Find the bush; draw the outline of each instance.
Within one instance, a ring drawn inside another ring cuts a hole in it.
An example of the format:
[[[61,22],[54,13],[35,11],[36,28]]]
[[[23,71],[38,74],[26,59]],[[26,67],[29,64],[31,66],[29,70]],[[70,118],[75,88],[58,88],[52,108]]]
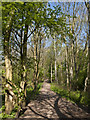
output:
[[[70,91],[70,95],[69,95],[71,100],[72,100],[77,103],[80,102],[80,91]]]
[[[82,96],[80,102],[82,104],[90,106],[90,95],[86,92],[82,92]]]
[[[37,90],[34,91],[34,88],[32,86],[28,86],[27,89],[27,94],[26,103],[27,105],[30,101],[31,100],[35,99],[36,95],[39,94],[40,88],[41,90],[42,83],[39,83],[37,86]]]

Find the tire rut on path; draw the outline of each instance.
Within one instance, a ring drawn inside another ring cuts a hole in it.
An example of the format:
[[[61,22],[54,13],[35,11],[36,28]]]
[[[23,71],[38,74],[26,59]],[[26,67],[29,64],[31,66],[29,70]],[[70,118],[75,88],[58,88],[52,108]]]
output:
[[[48,119],[48,120],[52,118],[82,118],[80,119],[85,118],[90,118],[90,113],[88,113],[79,107],[78,108],[77,104],[75,104],[69,101],[64,98],[62,98],[59,96],[54,92],[50,90],[50,84],[45,82],[44,81],[42,88],[41,87],[40,93],[35,100],[33,100],[25,107],[27,108],[23,115],[18,118],[22,118],[22,120],[25,118],[35,118],[35,119],[39,118]]]

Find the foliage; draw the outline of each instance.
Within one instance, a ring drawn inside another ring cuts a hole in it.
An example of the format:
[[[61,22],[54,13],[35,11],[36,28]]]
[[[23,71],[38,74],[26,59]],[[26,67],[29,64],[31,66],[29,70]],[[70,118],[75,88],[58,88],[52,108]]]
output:
[[[31,85],[27,87],[27,92],[26,103],[27,105],[30,101],[31,100],[35,99],[36,97],[39,93],[42,86],[42,82],[37,85],[37,88],[34,92],[34,89]]]
[[[47,79],[54,81],[57,76],[58,86],[56,84],[51,86],[51,89],[63,97],[68,97],[66,98],[75,101],[73,102],[89,105],[90,100],[87,94],[82,92],[86,86],[85,86],[87,75],[88,67],[87,69],[88,61],[88,57],[89,53],[87,49],[88,47],[88,26],[87,22],[85,22],[88,17],[86,14],[87,10],[85,7],[84,2],[82,3],[59,3],[39,2],[2,2],[2,42],[3,48],[2,57],[4,57],[4,64],[3,62],[4,69],[1,74],[6,77],[8,76],[12,83],[14,83],[16,87],[12,86],[13,92],[17,98],[17,101],[21,100],[25,100],[24,91],[19,92],[20,88],[20,81],[27,81],[27,96],[26,101],[30,102],[29,99],[34,99],[39,92],[41,86],[41,82]],[[11,114],[12,118],[18,107],[15,107]],[[3,112],[2,116],[7,117],[5,116],[11,117]],[[59,83],[63,85],[63,87],[59,87]],[[10,89],[4,88],[4,92]],[[72,90],[63,89],[67,87]],[[2,110],[6,109],[2,105]],[[11,66],[9,70],[7,66]],[[7,75],[10,71],[12,73]],[[3,98],[3,105],[5,101]],[[81,8],[80,5],[84,5]],[[3,84],[6,82],[3,80]],[[33,89],[37,87],[36,90]],[[35,85],[38,83],[36,87]],[[52,70],[52,75],[51,73]]]
[[[1,115],[0,113],[0,118],[15,118],[15,116],[17,112],[17,111],[20,107],[21,106],[15,105],[15,107],[14,108],[9,115],[5,113],[5,105],[4,101],[5,103],[4,96],[3,94],[3,105],[0,109],[0,111],[2,111]],[[32,86],[28,87],[27,90],[27,94],[26,102],[27,104],[27,100],[29,102],[28,100],[35,99],[36,95],[39,94],[40,89],[42,85],[42,83],[40,83],[37,85],[37,89],[35,92]],[[18,103],[19,101],[19,99],[22,98],[24,98],[24,93],[22,92],[21,91],[19,96],[18,94],[18,91],[14,88],[16,87],[13,87],[13,91],[14,93],[17,97]],[[23,100],[24,99],[22,99],[22,100]]]
[[[57,85],[58,84],[52,83],[51,86],[51,90],[55,92],[61,96],[66,98],[67,99],[76,103],[85,104],[83,105],[88,105],[89,107],[90,103],[90,95],[88,95],[88,93],[83,92],[76,90],[78,91],[69,91],[69,90]]]
[[[5,111],[5,105],[3,105],[0,109],[1,114],[0,112],[0,118],[4,119],[5,118],[15,118],[15,117],[17,110],[18,106],[14,108],[10,114],[11,115],[6,114]]]
[[[80,102],[82,104],[89,105],[90,107],[90,94],[89,94],[86,92],[82,92],[82,96]]]
[[[41,83],[43,81],[44,71],[42,67],[40,67],[39,70],[39,77]]]

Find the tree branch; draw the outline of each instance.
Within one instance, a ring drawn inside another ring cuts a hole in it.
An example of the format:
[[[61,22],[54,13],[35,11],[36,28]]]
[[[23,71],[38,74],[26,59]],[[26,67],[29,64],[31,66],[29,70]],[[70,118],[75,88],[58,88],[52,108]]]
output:
[[[13,29],[20,38],[21,36],[17,31]]]

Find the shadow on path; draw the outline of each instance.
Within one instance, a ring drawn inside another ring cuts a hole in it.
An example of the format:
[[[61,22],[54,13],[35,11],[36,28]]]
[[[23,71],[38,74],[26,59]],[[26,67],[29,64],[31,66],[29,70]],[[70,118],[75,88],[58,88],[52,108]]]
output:
[[[75,119],[82,118],[90,118],[90,114],[87,113],[82,109],[75,104],[69,101],[64,98],[61,97],[61,96],[50,90],[50,84],[48,83],[44,83],[39,95],[37,96],[35,100],[33,100],[27,105],[27,109],[24,113],[23,116],[19,117],[21,118],[34,119],[32,118],[39,119],[39,118],[42,119],[51,120],[59,118],[57,119],[64,119],[71,118]]]
[[[55,101],[54,106],[54,108],[59,118],[68,118],[61,112],[60,111],[60,110],[58,106],[58,102],[61,97],[59,95],[58,97]]]
[[[30,110],[37,115],[38,115],[46,119],[51,120],[51,119],[45,116],[40,114],[35,111],[30,107],[29,108]]]
[[[58,102],[61,97],[59,95],[58,97],[54,102],[54,107],[49,101],[48,103],[47,99],[44,100],[43,98],[43,102],[44,102],[50,106],[53,108],[51,109],[54,109],[57,115],[57,118],[66,118],[68,117],[64,115],[60,110],[58,106]],[[31,111],[37,115],[49,120],[53,120],[51,119],[55,117],[53,115],[52,118],[49,118],[37,112],[36,113],[36,109],[35,111],[32,107],[28,106]],[[49,99],[50,101],[50,96]],[[52,98],[52,97],[51,96],[51,98]],[[40,101],[39,100],[39,102],[40,102]],[[43,105],[43,104],[42,103],[42,105]],[[43,109],[43,108],[42,107],[42,109]],[[49,112],[49,111],[48,110],[48,112]]]

